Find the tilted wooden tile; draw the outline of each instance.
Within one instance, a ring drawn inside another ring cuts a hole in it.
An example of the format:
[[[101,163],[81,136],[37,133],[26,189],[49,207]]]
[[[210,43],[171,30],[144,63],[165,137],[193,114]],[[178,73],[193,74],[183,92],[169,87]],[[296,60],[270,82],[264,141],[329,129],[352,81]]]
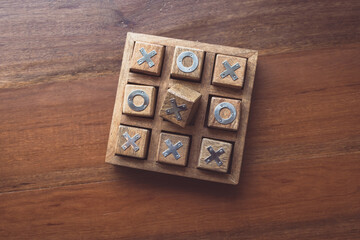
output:
[[[217,54],[215,62],[215,66],[213,75],[212,84],[222,86],[233,88],[237,88],[241,89],[243,87],[246,67],[247,60],[246,58],[230,56],[219,54]]]
[[[239,127],[240,118],[241,114],[241,102],[240,100],[216,97],[212,97],[211,100],[210,107],[208,115],[208,127],[210,127],[228,130],[237,131]]]
[[[183,85],[179,84],[175,84],[174,86],[169,89],[166,94],[165,99],[160,110],[160,116],[165,119],[169,120],[169,121],[182,127],[184,127],[191,122],[196,112],[200,102],[201,94],[198,92]]]
[[[163,163],[182,166],[186,166],[188,158],[188,155],[190,143],[190,137],[188,136],[173,134],[165,133],[161,133],[160,135],[158,153],[157,161]]]
[[[144,117],[153,117],[155,109],[156,93],[156,88],[152,86],[148,86],[138,85],[127,84],[125,87],[125,92],[123,102],[123,113],[125,114]]]
[[[199,159],[198,162],[198,168],[214,171],[226,173],[228,171],[229,165],[232,149],[232,144],[227,142],[220,141],[206,138],[203,138],[202,140]]]
[[[131,66],[130,71],[142,73],[150,75],[159,76],[161,75],[162,65],[163,65],[164,51],[165,47],[161,45],[141,42],[136,41],[131,61]]]
[[[142,158],[140,159],[146,158],[147,153],[150,134],[149,130],[141,128],[131,127],[120,125],[118,133],[118,138],[116,150],[116,154],[138,158]]]
[[[171,77],[176,78],[189,80],[194,81],[200,81],[203,67],[204,59],[205,52],[203,50],[187,48],[178,46],[175,49],[171,70]]]

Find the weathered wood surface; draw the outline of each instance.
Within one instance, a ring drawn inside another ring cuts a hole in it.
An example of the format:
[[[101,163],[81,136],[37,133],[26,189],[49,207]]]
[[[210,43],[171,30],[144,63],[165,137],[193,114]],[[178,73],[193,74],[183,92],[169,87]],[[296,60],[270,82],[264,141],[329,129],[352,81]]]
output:
[[[199,239],[204,238],[227,239],[359,239],[360,233],[360,83],[359,1],[320,1],[271,3],[267,1],[181,1],[177,2],[157,1],[68,2],[64,3],[36,1],[2,1],[0,5],[0,233],[0,239],[112,239],[116,238],[149,239]],[[239,186],[227,186],[160,174],[115,167],[104,163],[105,154],[126,31],[141,32],[157,35],[260,50],[241,177]]]

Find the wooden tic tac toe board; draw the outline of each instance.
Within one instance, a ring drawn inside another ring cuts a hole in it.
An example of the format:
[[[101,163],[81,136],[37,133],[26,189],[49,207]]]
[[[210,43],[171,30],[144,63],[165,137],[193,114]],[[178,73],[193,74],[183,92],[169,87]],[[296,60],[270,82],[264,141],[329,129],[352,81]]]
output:
[[[110,132],[106,158],[106,162],[117,165],[199,179],[230,184],[237,184],[239,180],[252,93],[258,54],[258,51],[168,38],[134,33],[128,33],[126,41]]]

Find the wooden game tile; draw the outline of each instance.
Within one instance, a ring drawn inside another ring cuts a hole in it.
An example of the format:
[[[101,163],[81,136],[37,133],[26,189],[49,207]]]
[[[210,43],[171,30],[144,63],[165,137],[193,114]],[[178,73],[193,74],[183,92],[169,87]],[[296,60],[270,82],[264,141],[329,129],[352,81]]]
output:
[[[123,102],[123,113],[125,114],[144,117],[151,117],[154,115],[156,98],[156,88],[152,86],[148,86],[138,85],[127,84],[125,87],[125,92]]]
[[[213,72],[212,84],[215,85],[241,89],[243,87],[246,67],[247,60],[246,58],[230,56],[219,54],[217,54],[215,62],[214,73]]]
[[[229,165],[232,149],[232,144],[227,142],[220,141],[206,138],[203,138],[201,145],[200,154],[197,167],[203,169],[220,172],[225,173],[228,171]]]
[[[165,119],[169,121],[182,127],[184,127],[191,122],[198,108],[200,102],[201,94],[194,90],[179,84],[176,84],[169,89],[168,89],[166,94],[165,99],[160,110],[160,116]]]
[[[141,42],[136,41],[132,57],[130,71],[137,72],[150,75],[159,76],[161,75],[162,63],[163,65],[164,51],[165,47],[161,45]]]
[[[200,81],[203,67],[204,59],[205,52],[203,50],[188,48],[181,47],[177,46],[175,49],[171,69],[171,77],[176,78],[189,80],[194,81]]]
[[[173,134],[165,133],[161,133],[160,136],[159,141],[158,154],[157,161],[163,163],[182,166],[186,166],[188,159],[188,155],[190,143],[190,137],[188,136]]]
[[[237,131],[239,127],[241,111],[241,101],[239,100],[225,98],[215,97],[211,97],[210,109],[208,115],[208,127],[217,128],[226,130]]]
[[[148,147],[150,134],[150,130],[135,127],[131,127],[122,125],[119,125],[118,138],[116,150],[116,154],[127,156],[143,159],[146,158]]]

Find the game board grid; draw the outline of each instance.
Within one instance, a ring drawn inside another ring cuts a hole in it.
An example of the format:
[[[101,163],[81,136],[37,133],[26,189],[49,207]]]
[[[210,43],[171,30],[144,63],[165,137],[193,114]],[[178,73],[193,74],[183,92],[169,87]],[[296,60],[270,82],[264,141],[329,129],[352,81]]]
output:
[[[125,71],[124,78],[119,81],[125,84],[127,83],[154,86],[157,88],[157,98],[155,114],[153,119],[124,115],[120,112],[120,124],[125,125],[146,128],[151,130],[150,143],[148,149],[156,149],[156,151],[150,151],[146,160],[139,160],[123,156],[115,156],[117,160],[115,164],[126,166],[134,167],[134,162],[138,161],[135,167],[148,170],[155,171],[184,176],[190,175],[186,172],[197,171],[197,177],[201,179],[214,181],[214,177],[220,182],[236,184],[239,177],[234,175],[232,169],[240,167],[242,159],[243,147],[238,139],[240,134],[244,133],[240,128],[237,132],[208,128],[206,125],[209,95],[244,100],[244,93],[248,85],[245,78],[244,90],[232,90],[221,87],[211,85],[212,74],[215,62],[216,53],[210,51],[206,51],[203,71],[200,83],[174,79],[170,78],[170,70],[175,46],[166,45],[166,43],[159,42],[156,44],[161,44],[165,46],[164,60],[163,69],[160,77],[155,77],[137,73],[133,73],[129,71],[129,62],[132,54],[129,54],[129,59],[123,66],[121,71]],[[162,119],[158,114],[168,88],[173,84],[179,82],[188,85],[197,90],[202,94],[201,103],[198,111],[199,115],[196,119],[193,125],[182,128]],[[229,173],[220,173],[203,170],[196,168],[200,152],[191,153],[192,149],[200,149],[201,141],[204,137],[233,143],[233,148],[232,159]],[[158,144],[158,137],[162,131],[169,132],[181,135],[191,135],[190,152],[187,167],[182,167],[156,163]],[[129,39],[133,48],[136,39]],[[194,131],[203,133],[193,135]],[[245,112],[241,111],[241,119]],[[127,164],[128,160],[132,164]],[[124,101],[121,97],[120,101]]]
[[[205,56],[204,67],[202,73],[202,77],[200,82],[191,82],[184,80],[174,79],[170,77],[170,65],[163,66],[161,77],[154,77],[148,78],[144,85],[154,86],[158,87],[157,101],[154,118],[150,120],[146,127],[151,129],[151,138],[149,148],[158,149],[159,143],[154,136],[159,134],[163,131],[181,135],[190,135],[191,137],[190,152],[196,145],[200,146],[203,137],[234,143],[238,135],[238,131],[234,132],[224,130],[207,128],[206,123],[206,114],[209,102],[209,94],[207,89],[211,84],[211,80],[216,53],[207,52]],[[198,112],[202,114],[197,114],[194,124],[183,128],[179,127],[168,121],[164,120],[157,114],[159,111],[168,89],[169,85],[173,85],[173,82],[182,83],[185,85],[190,85],[202,94],[201,101]],[[200,152],[189,155],[187,167],[192,168],[196,168]],[[172,57],[174,53],[174,47],[165,46],[165,52],[164,61],[172,61]],[[123,114],[120,122],[129,126],[136,121],[132,120],[136,117]],[[129,78],[128,79],[128,83],[133,84],[138,84],[141,82],[137,80],[145,74],[134,73],[142,76]],[[147,161],[156,163],[158,151],[147,156]],[[226,131],[226,139],[219,138],[217,133],[221,132],[224,136],[224,131]],[[205,135],[193,135],[195,131],[205,132]],[[223,94],[213,91],[213,94],[226,96]],[[155,123],[160,122],[160,126]],[[137,127],[145,127],[141,125]],[[137,79],[134,82],[133,79]]]

